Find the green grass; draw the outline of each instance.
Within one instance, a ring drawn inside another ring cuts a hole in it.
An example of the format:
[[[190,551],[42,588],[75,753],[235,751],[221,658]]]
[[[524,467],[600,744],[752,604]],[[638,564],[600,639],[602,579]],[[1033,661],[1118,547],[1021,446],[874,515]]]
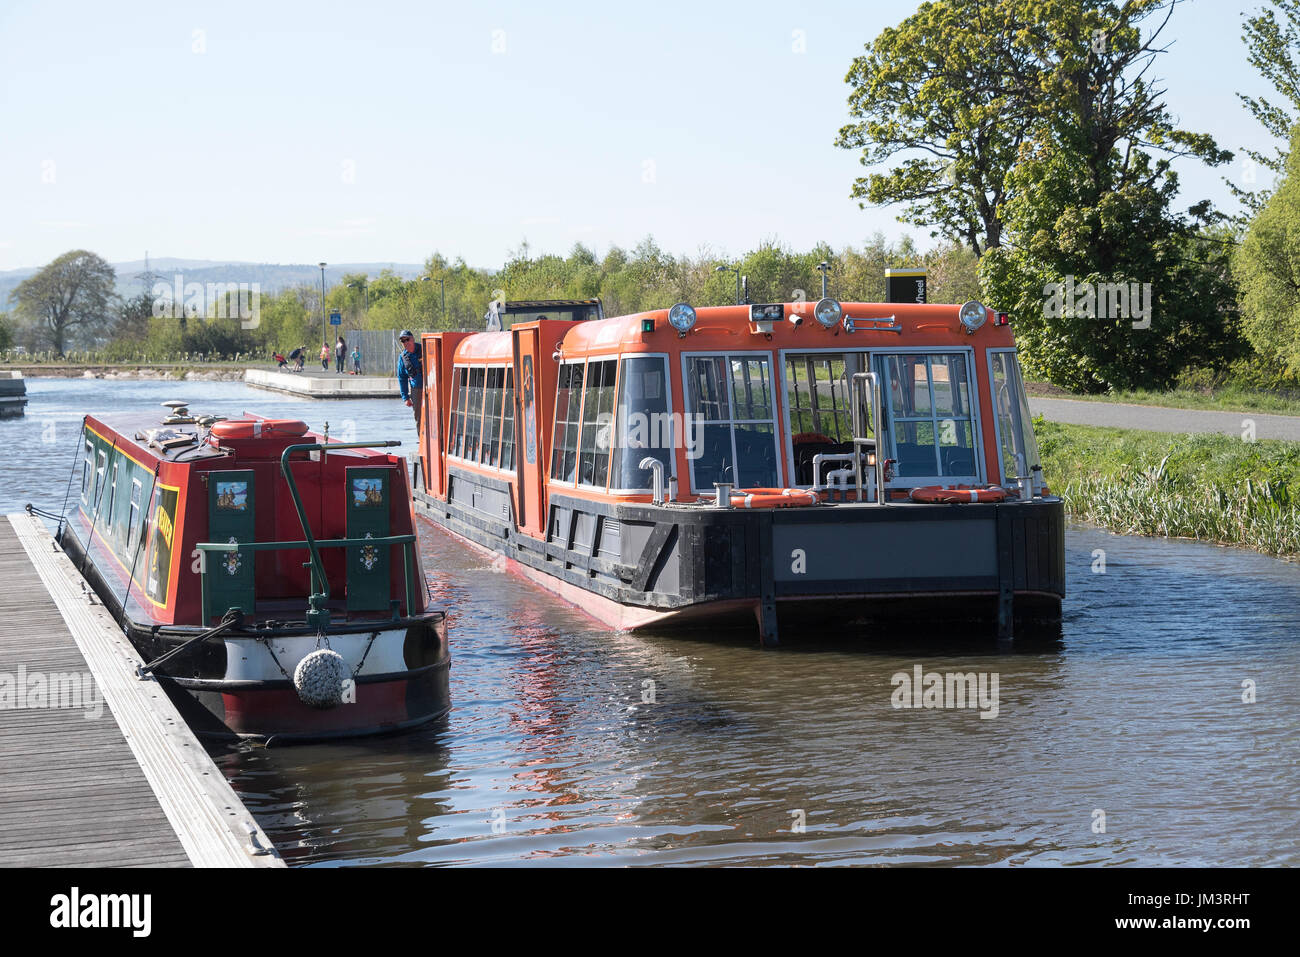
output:
[[[1300,556],[1300,443],[1265,440],[1252,443],[1221,435],[1177,435],[1035,421],[1045,476],[1050,487],[1063,497],[1072,518],[1124,534],[1175,537],[1249,547],[1274,556]]]

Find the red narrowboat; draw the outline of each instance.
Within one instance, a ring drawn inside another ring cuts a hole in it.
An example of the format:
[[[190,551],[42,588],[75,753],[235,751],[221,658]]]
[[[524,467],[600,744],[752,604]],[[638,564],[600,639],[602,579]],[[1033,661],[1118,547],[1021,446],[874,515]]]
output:
[[[979,304],[849,303],[818,301],[692,308],[689,304],[608,319],[596,308],[578,316],[570,301],[493,305],[489,333],[425,333],[422,342],[426,382],[414,503],[421,514],[476,545],[505,556],[513,567],[617,629],[756,618],[763,644],[778,641],[778,619],[940,617],[985,621],[1009,638],[1017,621],[1058,623],[1064,590],[1063,503],[1045,487],[1009,320]]]
[[[58,540],[145,659],[142,675],[155,675],[199,734],[279,741],[318,739],[400,730],[434,720],[449,710],[449,659],[444,613],[426,607],[426,582],[420,563],[405,459],[380,450],[398,442],[340,443],[310,432],[304,423],[246,414],[238,419],[191,415],[181,402],[171,402],[167,415],[121,414],[86,416],[72,494],[77,504],[60,528]]]

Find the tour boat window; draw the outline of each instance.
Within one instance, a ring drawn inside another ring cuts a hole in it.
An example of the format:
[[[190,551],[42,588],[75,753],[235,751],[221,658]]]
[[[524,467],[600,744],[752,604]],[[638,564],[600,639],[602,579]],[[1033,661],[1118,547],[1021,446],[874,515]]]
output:
[[[452,419],[452,425],[449,430],[448,441],[448,454],[454,456],[460,456],[463,448],[464,437],[467,378],[467,368],[454,369],[453,380],[456,386]]]
[[[500,452],[500,433],[502,409],[502,388],[505,369],[500,367],[493,367],[486,370],[486,389],[484,403],[484,430],[482,463],[495,468],[498,464]]]
[[[787,356],[786,363],[788,378],[788,402],[792,435],[811,435],[822,436],[834,443],[851,442],[853,438],[849,383],[843,354],[800,354]]]
[[[471,462],[478,462],[480,447],[480,439],[483,429],[483,404],[485,369],[481,367],[470,367],[468,379],[467,404],[465,415],[465,440],[462,457]]]
[[[896,462],[895,473],[899,478],[975,479],[978,475],[968,362],[964,354],[886,354],[878,357],[882,380],[883,400],[887,410],[891,456]]]
[[[703,417],[701,444],[691,466],[693,490],[710,492],[715,482],[731,482],[737,488],[774,487],[779,483],[778,475],[770,356],[742,355],[691,357],[687,359],[688,412]]]
[[[636,356],[623,359],[620,375],[614,439],[614,453],[610,488],[631,491],[652,489],[653,475],[652,470],[640,468],[640,463],[649,455],[662,463],[665,482],[672,473],[672,450],[674,446],[674,423],[669,411],[666,360],[663,356]]]
[[[111,480],[108,491],[108,503],[104,513],[106,517],[104,532],[106,538],[112,538],[115,530],[115,521],[114,508],[116,500],[117,476],[121,460],[115,456],[111,472]]]
[[[580,363],[563,363],[559,368],[550,478],[562,482],[573,483],[575,475],[584,372],[584,365]]]
[[[1012,484],[1017,477],[1029,476],[1034,465],[1041,465],[1022,376],[1015,350],[990,351],[990,367],[1003,485]]]
[[[513,385],[513,368],[506,368],[505,374],[502,409],[503,418],[500,463],[500,468],[512,471],[515,467],[515,436],[514,425],[515,419]]]
[[[613,420],[616,360],[593,361],[588,364],[583,408],[578,475],[579,484],[605,489],[608,472],[611,424]]]

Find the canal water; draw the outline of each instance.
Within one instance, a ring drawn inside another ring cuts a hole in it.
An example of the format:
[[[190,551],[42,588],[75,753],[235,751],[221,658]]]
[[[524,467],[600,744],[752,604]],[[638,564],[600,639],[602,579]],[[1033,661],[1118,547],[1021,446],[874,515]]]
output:
[[[1300,865],[1300,567],[1240,550],[1071,529],[1067,536],[1068,589],[1062,638],[1004,650],[981,636],[916,631],[808,633],[786,625],[782,650],[760,652],[750,634],[701,637],[615,633],[422,522],[422,547],[436,600],[450,612],[453,711],[439,724],[401,736],[280,749],[214,747],[216,761],[290,864],[722,864],[1205,865]],[[0,507],[61,506],[82,412],[91,409],[158,409],[161,401],[180,397],[200,411],[233,414],[245,408],[331,427],[331,435],[415,440],[408,410],[393,401],[312,402],[257,392],[241,384],[30,379],[28,416],[0,423]],[[901,675],[910,677],[920,673],[975,673],[986,679],[986,707],[901,709]]]

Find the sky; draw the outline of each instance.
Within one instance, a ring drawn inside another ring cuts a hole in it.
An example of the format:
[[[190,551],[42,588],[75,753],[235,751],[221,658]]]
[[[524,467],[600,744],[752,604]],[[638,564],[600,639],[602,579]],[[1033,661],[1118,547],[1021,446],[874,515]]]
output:
[[[564,254],[578,241],[602,254],[613,244],[630,249],[648,234],[672,253],[735,255],[773,238],[795,249],[858,244],[877,231],[930,244],[926,231],[898,224],[896,208],[860,208],[849,192],[862,169],[855,154],[832,145],[847,115],[845,74],[863,44],[916,9],[904,1],[587,3],[295,2],[1,2],[0,15],[0,270],[37,266],[72,248],[88,248],[112,262],[162,256],[275,263],[424,261],[433,252],[496,269],[518,248]],[[1248,63],[1240,36],[1241,13],[1258,2],[1186,0],[1165,32],[1171,46],[1157,67],[1172,112],[1189,129],[1211,133],[1225,149],[1273,147],[1234,95],[1267,91]],[[1181,163],[1184,206],[1208,196],[1226,211],[1236,209],[1221,178],[1246,176],[1240,157],[1230,170]]]

